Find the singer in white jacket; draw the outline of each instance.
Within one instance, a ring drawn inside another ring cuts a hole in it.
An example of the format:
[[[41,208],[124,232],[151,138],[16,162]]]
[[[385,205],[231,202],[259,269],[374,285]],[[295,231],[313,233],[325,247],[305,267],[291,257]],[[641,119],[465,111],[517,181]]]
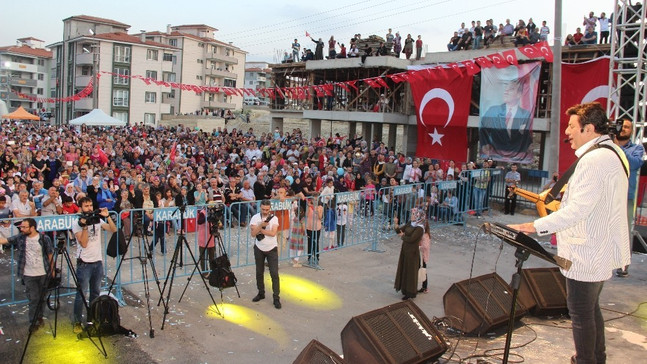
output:
[[[570,270],[562,270],[567,282],[567,304],[571,318],[576,355],[571,358],[571,363],[605,363],[606,356],[603,319],[599,304],[599,296],[605,281],[611,278],[613,270],[629,263],[630,255],[626,211],[628,183],[626,158],[623,152],[616,147],[608,135],[608,120],[602,107],[597,102],[572,106],[567,112],[570,117],[565,133],[579,160],[563,196],[559,210],[534,222],[509,226],[523,232],[544,235],[556,233],[558,255],[573,262]]]

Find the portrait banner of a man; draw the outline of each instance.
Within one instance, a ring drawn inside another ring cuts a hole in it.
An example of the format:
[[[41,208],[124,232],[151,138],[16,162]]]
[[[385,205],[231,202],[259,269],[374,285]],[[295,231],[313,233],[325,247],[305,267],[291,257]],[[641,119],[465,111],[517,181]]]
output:
[[[541,63],[535,62],[510,66],[502,69],[492,68],[483,68],[481,74],[480,118],[479,129],[479,156],[484,159],[489,159],[506,162],[527,163],[532,163],[533,155],[531,147],[532,141],[532,127]]]

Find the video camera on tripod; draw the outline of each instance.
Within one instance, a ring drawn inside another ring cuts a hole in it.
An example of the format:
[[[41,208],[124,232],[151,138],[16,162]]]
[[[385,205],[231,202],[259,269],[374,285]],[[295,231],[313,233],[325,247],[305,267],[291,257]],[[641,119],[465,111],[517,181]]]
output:
[[[216,227],[223,226],[224,216],[224,209],[225,205],[221,203],[217,203],[207,206],[207,221],[212,227]]]

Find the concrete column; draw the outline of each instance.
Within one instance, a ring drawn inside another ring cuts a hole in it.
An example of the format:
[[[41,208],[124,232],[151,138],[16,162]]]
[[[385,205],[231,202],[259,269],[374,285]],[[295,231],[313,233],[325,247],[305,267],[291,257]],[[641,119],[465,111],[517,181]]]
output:
[[[396,150],[397,129],[398,125],[396,124],[389,124],[388,139],[388,145],[387,145],[389,149],[392,147]]]
[[[372,125],[374,124],[365,122],[362,125],[362,132],[363,140],[365,140],[369,145],[369,147],[372,140]]]
[[[383,124],[375,123],[377,124],[373,124],[373,135],[372,140],[377,140],[382,141],[383,134],[383,130],[384,124]]]
[[[310,119],[310,138],[314,137],[321,136],[321,119]]]
[[[271,133],[277,128],[279,128],[279,131],[283,132],[284,119],[281,117],[273,117],[271,118],[270,127],[270,133]]]
[[[417,125],[404,125],[404,129],[402,143],[402,150],[405,155],[409,155],[414,156],[416,149],[417,137],[417,133],[418,129]]]
[[[353,121],[349,121],[348,124],[349,131],[348,132],[348,138],[353,139],[354,139],[357,132],[357,123]]]

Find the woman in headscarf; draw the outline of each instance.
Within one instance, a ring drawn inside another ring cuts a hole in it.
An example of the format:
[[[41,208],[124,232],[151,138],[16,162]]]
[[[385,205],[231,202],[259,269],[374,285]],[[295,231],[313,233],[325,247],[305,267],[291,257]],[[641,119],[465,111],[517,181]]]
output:
[[[415,298],[418,290],[418,271],[420,267],[420,253],[419,244],[424,232],[424,210],[413,208],[411,211],[411,222],[399,227],[397,218],[394,219],[396,232],[402,239],[402,244],[399,258],[394,287],[396,291],[401,291],[404,295],[401,299],[406,300],[411,298]]]

